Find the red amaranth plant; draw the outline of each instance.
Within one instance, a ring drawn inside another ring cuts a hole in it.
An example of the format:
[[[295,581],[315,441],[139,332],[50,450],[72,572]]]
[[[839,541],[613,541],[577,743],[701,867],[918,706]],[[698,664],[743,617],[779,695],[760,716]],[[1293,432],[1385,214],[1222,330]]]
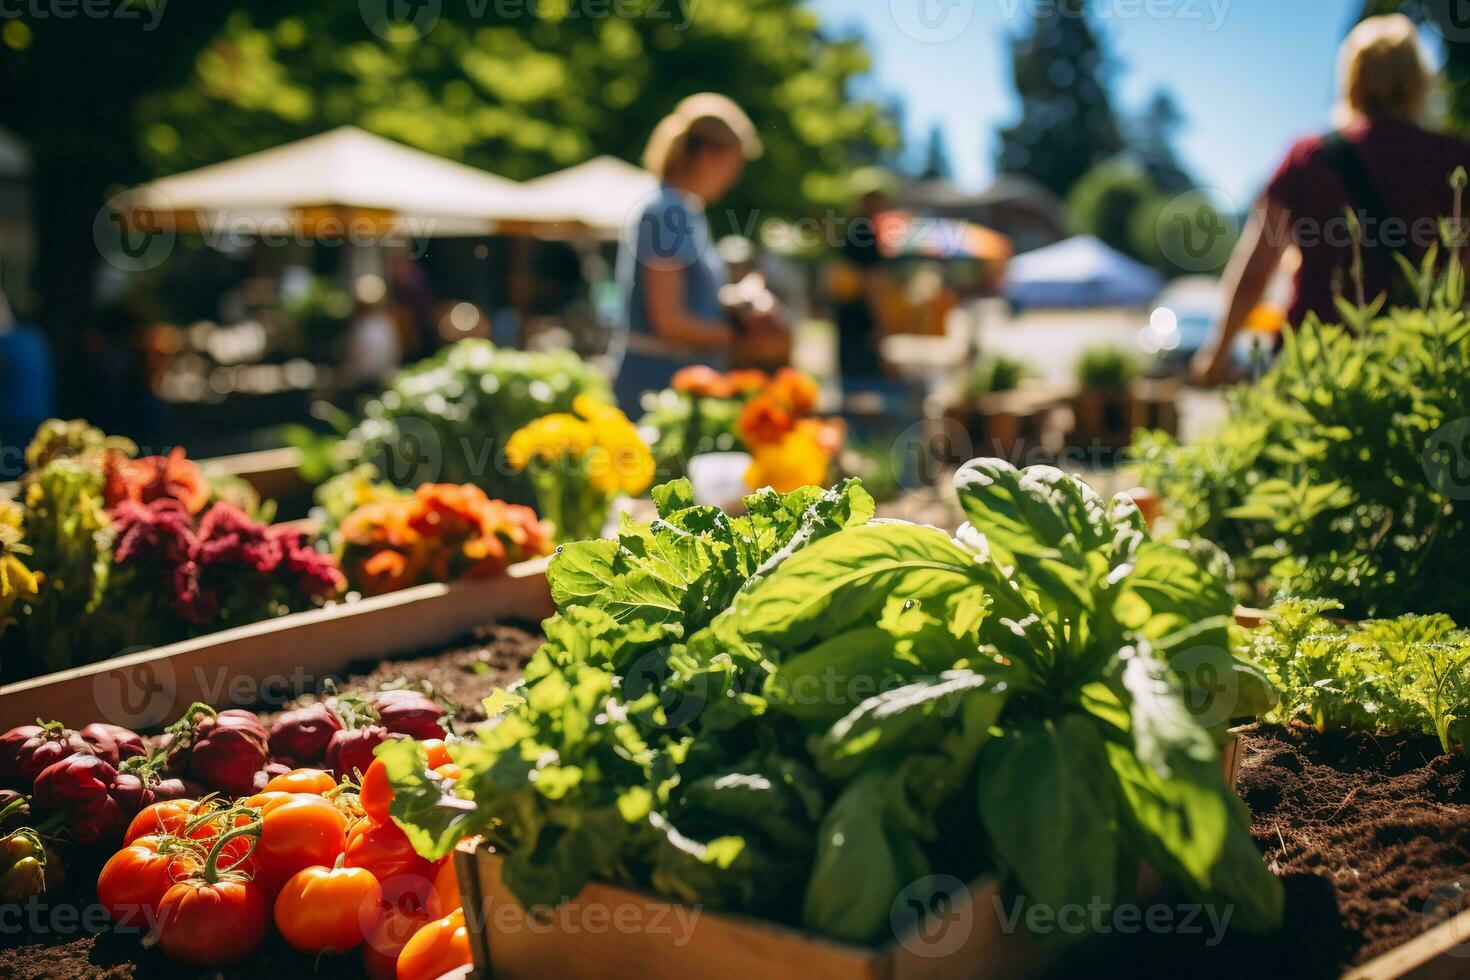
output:
[[[183,504],[166,496],[147,503],[124,499],[112,513],[119,542],[113,556],[122,580],[113,591],[113,605],[134,622],[152,625],[155,634],[138,638],[158,644],[184,638],[203,627],[216,628],[247,623],[312,606],[342,591],[346,582],[330,556],[316,552],[302,531],[257,523],[231,502],[216,502],[195,525]]]

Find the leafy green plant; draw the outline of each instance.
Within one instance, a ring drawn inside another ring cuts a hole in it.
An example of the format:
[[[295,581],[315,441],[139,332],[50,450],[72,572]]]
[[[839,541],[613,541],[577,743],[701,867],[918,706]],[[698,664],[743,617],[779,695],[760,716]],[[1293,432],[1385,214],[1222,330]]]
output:
[[[1231,393],[1228,421],[1216,432],[1187,446],[1159,433],[1137,440],[1133,450],[1144,483],[1161,493],[1175,532],[1212,539],[1232,555],[1244,579],[1257,587],[1244,598],[1261,603],[1286,594],[1340,599],[1348,618],[1385,617],[1411,612],[1445,612],[1461,622],[1470,616],[1470,584],[1458,570],[1459,557],[1470,542],[1470,512],[1457,469],[1465,464],[1453,433],[1470,418],[1470,326],[1460,312],[1439,307],[1431,312],[1397,309],[1362,323],[1358,334],[1312,321],[1287,334],[1281,358],[1259,382]]]
[[[965,394],[970,397],[1004,392],[1014,390],[1025,380],[1033,376],[1033,372],[1024,362],[999,354],[981,356],[966,381]]]
[[[1079,481],[1047,466],[1018,471],[1001,460],[976,460],[955,478],[970,523],[954,538],[932,527],[869,520],[873,502],[857,485],[749,497],[744,518],[692,505],[687,483],[658,488],[659,519],[647,525],[625,520],[616,539],[568,545],[553,559],[548,576],[559,611],[521,683],[486,704],[499,719],[451,750],[465,775],[450,788],[426,772],[420,746],[402,742],[379,749],[396,788],[392,813],[424,855],[444,855],[464,834],[487,834],[504,852],[503,880],[524,904],[560,902],[594,878],[649,888],[683,901],[766,916],[848,942],[877,943],[890,933],[892,904],[908,884],[935,872],[968,877],[994,868],[1029,902],[1055,907],[1127,898],[1145,861],[1198,900],[1233,903],[1238,925],[1261,929],[1279,921],[1282,891],[1251,844],[1247,813],[1222,780],[1218,743],[1228,719],[1269,710],[1274,698],[1262,674],[1228,654],[1230,591],[1218,552],[1152,541],[1128,498],[1105,501]]]
[[[534,494],[527,477],[504,465],[504,446],[512,433],[537,418],[553,412],[570,412],[576,395],[587,393],[605,401],[611,397],[603,375],[571,351],[533,352],[499,348],[485,340],[467,339],[403,370],[380,396],[366,403],[361,420],[346,438],[359,446],[358,459],[373,462],[386,480],[410,489],[423,482],[476,483],[491,496],[517,503],[534,504]]]
[[[1339,728],[1433,733],[1446,752],[1466,752],[1470,733],[1470,633],[1456,628],[1449,616],[1409,616],[1347,624],[1328,618],[1342,607],[1329,600],[1295,600],[1279,603],[1258,629],[1241,632],[1240,642],[1281,693],[1281,703],[1272,716],[1278,720],[1304,719],[1321,731]]]
[[[69,667],[87,658],[78,651],[92,651],[106,630],[96,619],[110,575],[114,530],[103,503],[103,471],[75,456],[60,454],[50,457],[39,469],[28,471],[24,479],[24,543],[31,550],[27,565],[41,577],[38,595],[28,603],[15,628],[6,634],[4,672],[7,677],[23,677]],[[41,462],[48,454],[36,453],[35,458]]]
[[[1140,369],[1137,359],[1123,348],[1111,346],[1089,348],[1079,357],[1075,371],[1079,383],[1086,389],[1118,389],[1126,387],[1138,376]]]
[[[1295,596],[1335,599],[1347,618],[1392,617],[1410,613],[1445,613],[1462,623],[1470,616],[1470,584],[1459,572],[1459,557],[1470,541],[1470,495],[1466,491],[1467,439],[1470,435],[1470,320],[1466,319],[1461,204],[1468,177],[1462,167],[1451,176],[1455,215],[1441,222],[1443,249],[1431,246],[1418,266],[1400,259],[1400,267],[1417,307],[1388,306],[1388,296],[1363,297],[1361,248],[1354,245],[1352,267],[1357,302],[1336,298],[1342,326],[1325,326],[1314,317],[1285,335],[1282,353],[1263,378],[1230,394],[1228,421],[1216,432],[1185,447],[1157,432],[1138,439],[1133,450],[1144,484],[1158,491],[1168,507],[1167,521],[1176,532],[1212,539],[1229,553],[1252,590],[1243,596],[1254,603]],[[1349,213],[1355,244],[1360,228]]]
[[[688,460],[695,455],[707,452],[741,451],[745,446],[739,434],[738,421],[745,402],[741,399],[704,397],[665,389],[654,394],[645,413],[639,422],[639,429],[652,433],[651,447],[660,479],[675,479],[684,476]]]

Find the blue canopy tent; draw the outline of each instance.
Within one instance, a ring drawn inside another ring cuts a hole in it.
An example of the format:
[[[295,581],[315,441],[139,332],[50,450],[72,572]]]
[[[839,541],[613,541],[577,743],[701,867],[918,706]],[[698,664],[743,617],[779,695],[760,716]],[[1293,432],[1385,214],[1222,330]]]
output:
[[[1006,296],[1017,307],[1073,308],[1142,306],[1153,299],[1162,288],[1163,278],[1157,271],[1114,250],[1093,236],[1080,235],[1018,256],[1011,260],[1006,273]]]

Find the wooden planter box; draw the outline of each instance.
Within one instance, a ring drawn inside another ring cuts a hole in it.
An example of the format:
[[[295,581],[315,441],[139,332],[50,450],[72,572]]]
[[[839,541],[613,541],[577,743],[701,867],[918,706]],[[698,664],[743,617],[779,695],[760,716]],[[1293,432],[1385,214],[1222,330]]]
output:
[[[1470,909],[1451,918],[1411,940],[1347,972],[1343,980],[1398,980],[1403,977],[1418,980],[1450,980],[1470,975]]]
[[[1074,417],[1074,426],[1071,436],[1072,444],[1083,448],[1097,447],[1111,452],[1126,448],[1131,442],[1134,399],[1131,388],[1123,387],[1114,389],[1084,388],[1073,395],[1070,400]]]
[[[1130,433],[1140,428],[1161,430],[1174,437],[1178,432],[1177,398],[1180,386],[1178,380],[1145,378],[1135,381],[1132,387],[1131,419],[1129,425]]]
[[[281,700],[317,689],[324,678],[337,676],[350,664],[449,643],[483,625],[506,619],[538,621],[554,613],[545,573],[545,559],[513,565],[502,578],[420,586],[385,595],[237,627],[184,642],[138,652],[0,687],[0,731],[45,718],[76,728],[99,720],[145,730],[177,719],[190,704],[198,700],[219,707],[245,706]]]
[[[991,873],[974,880],[937,925],[923,926],[880,948],[852,946],[783,925],[736,914],[707,911],[652,894],[591,881],[573,900],[554,909],[526,910],[501,880],[502,857],[483,841],[465,841],[454,854],[477,977],[498,980],[622,980],[937,980],[962,977],[968,980],[1006,980],[1041,970],[1056,953],[1019,925],[1008,930],[999,911],[1004,907],[1000,877]],[[1239,768],[1239,740],[1233,733],[1221,750],[1226,780],[1233,786]]]
[[[201,470],[208,476],[233,476],[244,480],[264,499],[276,500],[286,515],[303,515],[311,504],[314,488],[300,477],[299,468],[302,462],[302,453],[294,447],[276,449],[200,460]]]
[[[1055,412],[1062,401],[1056,392],[1046,386],[1026,386],[1016,390],[976,396],[951,407],[946,413],[946,418],[959,424],[969,436],[970,447],[954,446],[954,458],[947,461],[957,465],[977,456],[995,456],[1023,466],[1038,461],[1037,454],[1053,454],[1059,447],[1059,433],[1054,421]]]
[[[499,980],[594,980],[924,980],[954,977],[997,979],[1022,976],[1046,963],[1049,952],[1022,929],[1004,932],[994,902],[1001,894],[997,877],[985,876],[974,882],[932,936],[921,930],[881,949],[849,946],[791,928],[736,915],[706,911],[652,895],[593,881],[571,902],[551,910],[526,911],[500,880],[501,857],[491,848],[467,842],[454,854],[477,976]]]

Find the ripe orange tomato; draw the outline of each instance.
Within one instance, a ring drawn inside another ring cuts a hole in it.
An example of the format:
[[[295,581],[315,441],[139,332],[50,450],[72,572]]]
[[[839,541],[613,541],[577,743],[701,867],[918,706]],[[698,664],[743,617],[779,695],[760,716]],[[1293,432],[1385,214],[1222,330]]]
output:
[[[297,794],[279,790],[272,790],[259,792],[240,801],[242,806],[254,808],[263,812],[272,807],[280,804],[297,795],[315,795],[313,794]]]
[[[300,768],[274,777],[265,784],[263,794],[278,791],[293,793],[302,793],[320,795],[324,794],[336,787],[336,782],[330,773],[320,769]]]
[[[97,899],[111,920],[119,925],[134,926],[151,925],[164,895],[178,880],[198,865],[199,861],[185,850],[167,847],[160,851],[164,839],[156,835],[145,835],[134,839],[110,857],[102,868],[97,881]]]
[[[331,867],[345,850],[347,817],[330,802],[319,796],[304,794],[283,794],[283,798],[269,801],[263,805],[262,827],[254,858],[262,885],[273,895],[290,878],[304,868],[319,865]]]
[[[389,820],[389,808],[393,794],[384,763],[375,758],[361,778],[359,795],[361,806],[368,816],[381,823]],[[427,739],[418,743],[424,748],[427,769],[436,770],[452,763],[447,745],[442,739]]]
[[[364,917],[371,918],[382,903],[382,891],[376,878],[367,869],[339,866],[334,867],[312,866],[297,872],[284,886],[275,902],[274,917],[277,928],[292,947],[307,953],[343,953],[357,947],[365,938]]]
[[[440,916],[423,906],[422,901],[396,900],[389,892],[391,885],[384,889],[384,900],[368,926],[362,952],[362,963],[369,980],[396,980],[398,959],[402,949],[415,933]]]
[[[463,909],[425,925],[408,940],[399,956],[397,967],[397,980],[436,980],[444,974],[469,964],[472,958]]]
[[[160,901],[155,931],[160,949],[171,959],[191,966],[215,968],[239,961],[254,952],[266,938],[270,920],[269,905],[262,891],[251,881],[226,878],[210,882],[201,878],[187,878],[171,886]]]
[[[345,861],[347,866],[366,868],[381,882],[400,877],[421,879],[425,884],[425,892],[433,874],[433,863],[418,854],[402,829],[392,822],[376,823],[369,819],[355,824],[348,836]]]
[[[443,861],[437,872],[434,880],[433,889],[438,906],[445,913],[462,908],[462,900],[453,855]]]
[[[124,844],[130,844],[137,839],[146,835],[168,834],[177,836],[182,834],[184,826],[200,813],[200,802],[196,800],[177,799],[154,803],[140,810],[131,821],[124,835]],[[209,836],[210,832],[207,828],[201,828],[192,836],[199,837]]]

